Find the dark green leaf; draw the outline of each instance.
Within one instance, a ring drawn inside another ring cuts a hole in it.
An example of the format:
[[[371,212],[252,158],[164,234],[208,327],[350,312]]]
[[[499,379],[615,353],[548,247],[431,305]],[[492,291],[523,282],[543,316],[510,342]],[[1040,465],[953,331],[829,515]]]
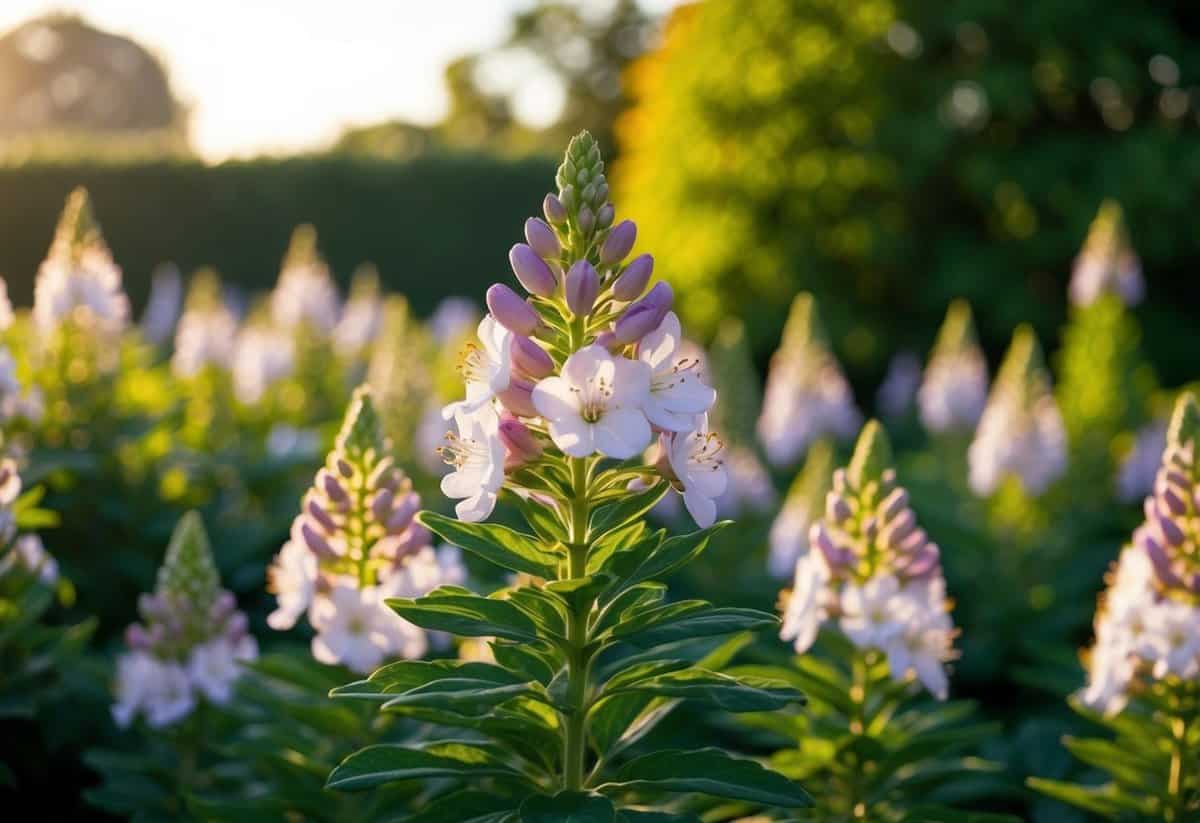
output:
[[[600,789],[643,790],[678,792],[693,792],[789,808],[812,805],[809,795],[796,783],[752,760],[734,757],[719,749],[708,748],[699,750],[664,750],[641,756],[625,764],[616,775],[614,780]]]
[[[525,613],[512,604],[502,600],[480,597],[460,587],[443,586],[418,599],[396,598],[386,600],[387,604],[401,616],[422,628],[444,631],[461,636],[487,637],[492,636],[521,641],[539,640],[536,625]]]
[[[516,778],[521,776],[489,750],[477,744],[453,741],[431,744],[420,749],[396,744],[380,744],[366,747],[345,758],[330,775],[327,782],[329,788],[347,791],[367,789],[393,781],[445,777],[473,777],[495,776]]]
[[[621,527],[640,519],[656,505],[670,489],[666,482],[660,482],[644,490],[626,493],[616,502],[599,506],[592,514],[589,521],[589,539],[594,540],[600,535]]]
[[[516,801],[490,792],[463,790],[438,798],[425,805],[420,812],[405,817],[406,823],[444,823],[451,820],[457,823],[489,823],[498,822],[516,811]]]
[[[602,795],[594,793],[563,791],[552,797],[543,795],[532,795],[520,805],[520,823],[613,823],[616,811],[611,801]]]
[[[703,701],[723,710],[733,712],[773,711],[794,703],[804,703],[804,697],[800,692],[781,682],[748,677],[740,679],[698,668],[687,668],[660,673],[636,680],[623,682],[605,693],[612,694],[635,691],[658,697],[669,697]]]
[[[555,552],[547,551],[539,539],[498,524],[490,523],[468,523],[428,511],[422,511],[417,516],[418,521],[432,532],[448,542],[476,555],[503,568],[545,578],[555,578],[560,558]]]
[[[614,638],[645,648],[695,637],[704,637],[746,631],[753,631],[778,624],[778,619],[773,615],[755,610],[735,608],[716,608],[703,601],[681,601],[656,608],[633,613],[616,625],[612,631]]]
[[[622,555],[634,554],[641,543],[635,549],[614,554],[612,571],[623,579],[614,584],[606,593],[606,600],[616,596],[621,591],[645,580],[659,580],[669,575],[694,559],[703,551],[712,536],[725,527],[730,525],[730,521],[722,521],[708,528],[688,534],[666,539],[643,558],[636,556],[632,558],[640,561],[626,573],[617,561]]]

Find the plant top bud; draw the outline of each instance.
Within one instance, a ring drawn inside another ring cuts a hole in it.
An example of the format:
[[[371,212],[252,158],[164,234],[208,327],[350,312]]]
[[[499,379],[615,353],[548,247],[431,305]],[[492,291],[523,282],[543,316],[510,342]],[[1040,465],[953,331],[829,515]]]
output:
[[[530,336],[536,331],[540,324],[540,319],[533,308],[508,286],[499,283],[491,285],[486,294],[486,302],[490,312],[500,324],[517,335]]]
[[[552,297],[557,287],[557,279],[548,265],[528,244],[516,244],[510,249],[509,258],[512,270],[525,289],[532,294],[544,297]]]
[[[601,247],[600,256],[600,262],[604,265],[612,265],[619,262],[629,255],[636,240],[637,231],[636,226],[631,220],[623,220],[612,228]]]
[[[600,290],[600,278],[594,267],[586,260],[579,260],[571,267],[566,276],[565,287],[566,300],[569,308],[575,316],[584,316],[590,313]]]
[[[528,218],[525,223],[524,230],[527,243],[541,258],[553,259],[558,257],[561,251],[561,246],[557,236],[547,223],[537,218]]]

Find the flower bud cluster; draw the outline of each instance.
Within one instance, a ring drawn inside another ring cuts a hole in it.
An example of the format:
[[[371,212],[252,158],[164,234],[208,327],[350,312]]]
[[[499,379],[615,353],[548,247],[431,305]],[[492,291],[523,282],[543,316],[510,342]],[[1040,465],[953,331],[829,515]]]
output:
[[[630,259],[638,232],[632,220],[616,221],[598,145],[586,132],[572,140],[557,176],[558,192],[545,196],[544,219],[532,218],[525,223],[525,241],[510,249],[509,260],[514,276],[529,297],[502,283],[493,284],[485,295],[489,313],[478,325],[478,344],[469,344],[459,367],[466,384],[465,399],[448,405],[442,414],[456,426],[441,454],[453,470],[443,478],[442,492],[460,501],[455,508],[461,520],[482,520],[489,516],[505,483],[518,490],[514,475],[552,450],[571,459],[600,455],[625,461],[640,455],[658,439],[657,469],[680,492],[689,511],[701,526],[715,522],[717,498],[726,492],[723,441],[708,429],[707,415],[717,394],[702,378],[701,360],[687,353],[678,317],[672,312],[673,294],[666,282],[650,285],[654,259],[645,254]]]
[[[417,596],[445,582],[461,582],[464,574],[455,550],[433,551],[429,532],[413,519],[420,506],[420,498],[403,472],[395,466],[366,386],[355,392],[334,448],[303,499],[301,512],[294,520],[289,541],[280,550],[269,571],[269,587],[278,599],[278,608],[267,618],[271,628],[289,630],[305,613],[317,634],[312,643],[313,656],[324,663],[344,664],[359,672],[370,671],[387,657],[421,657],[428,645],[423,631],[397,616],[383,604],[387,597]]]
[[[1200,681],[1200,549],[1200,469],[1195,458],[1200,439],[1200,413],[1193,395],[1187,393],[1178,399],[1168,432],[1166,446],[1151,494],[1144,503],[1145,521],[1134,531],[1131,544],[1122,550],[1095,618],[1095,644],[1087,654],[1089,681],[1081,696],[1088,706],[1113,715],[1149,683],[1169,679]]]
[[[254,637],[248,633],[248,618],[237,608],[233,594],[222,588],[200,517],[193,512],[185,515],[173,534],[154,592],[138,598],[138,611],[142,621],[129,625],[124,636],[129,650],[120,656],[117,669],[116,702],[112,709],[115,721],[124,728],[140,715],[149,725],[156,728],[174,724],[189,715],[202,698],[220,706],[230,701],[242,662],[256,659],[258,651]]]
[[[1085,243],[1074,263],[1069,290],[1071,301],[1075,306],[1088,306],[1105,294],[1115,294],[1128,306],[1137,305],[1145,294],[1140,261],[1129,240],[1121,207],[1113,200],[1104,201],[1092,223]]]
[[[372,264],[364,264],[357,269],[352,280],[350,294],[342,310],[341,315],[333,332],[334,347],[344,356],[357,356],[374,342],[382,330],[384,321],[384,307],[378,272]]]
[[[772,524],[768,537],[769,548],[768,569],[772,577],[787,578],[793,574],[798,560],[810,550],[809,536],[811,528],[824,513],[824,502],[831,485],[831,476],[835,469],[833,449],[829,441],[818,441],[809,451],[803,468],[792,483],[782,508]]]
[[[184,310],[176,329],[172,367],[173,374],[181,378],[193,378],[208,366],[223,370],[232,368],[238,340],[238,319],[223,298],[220,282],[215,271],[211,269],[201,269],[193,276]]]
[[[968,449],[969,483],[976,495],[987,496],[996,491],[1007,477],[1015,477],[1029,496],[1040,496],[1067,469],[1067,442],[1063,419],[1051,389],[1050,376],[1043,363],[1040,348],[1031,328],[1022,325],[1016,332],[992,390],[973,441]]]
[[[922,378],[921,363],[919,357],[911,351],[901,351],[891,358],[886,375],[877,392],[877,406],[882,416],[889,419],[901,419],[907,416],[912,409]]]
[[[944,663],[952,658],[955,632],[949,613],[939,549],[918,524],[905,490],[897,485],[887,440],[880,425],[872,420],[862,431],[850,467],[834,473],[823,516],[809,528],[809,549],[796,563],[793,589],[785,593],[782,638],[793,642],[798,653],[810,648],[823,624],[833,624],[857,647],[886,655],[894,679],[901,682],[914,675],[932,694],[943,700],[949,687]]]
[[[14,507],[22,491],[22,483],[15,461],[7,458],[0,461],[0,577],[12,574],[22,574],[35,579],[44,586],[52,586],[58,581],[58,564],[55,558],[47,552],[39,536],[31,533],[18,535]]]
[[[926,367],[918,393],[918,402],[922,423],[930,432],[973,431],[983,414],[988,392],[988,373],[986,359],[977,341],[969,304],[960,300],[951,304]]]
[[[323,338],[331,335],[338,321],[340,298],[328,266],[318,253],[315,230],[309,225],[301,225],[295,229],[275,288],[270,297],[270,308],[273,322],[282,329],[290,331],[303,330]]]
[[[266,324],[252,322],[244,327],[237,335],[233,356],[232,373],[235,395],[240,402],[249,405],[259,403],[274,384],[292,374],[296,367],[296,348],[294,336],[285,331]]]
[[[87,192],[81,188],[73,191],[67,201],[48,255],[39,268],[35,284],[33,316],[38,330],[45,337],[68,321],[103,336],[117,336],[127,327],[130,315],[130,303],[123,290],[121,271],[114,262],[92,213]]]
[[[815,302],[811,294],[803,293],[795,298],[785,328],[781,345],[772,358],[765,391],[762,411],[758,421],[758,433],[769,461],[775,466],[787,466],[796,462],[814,441],[829,436],[848,438],[860,427],[862,420],[854,402],[850,387],[830,348],[818,317]]]

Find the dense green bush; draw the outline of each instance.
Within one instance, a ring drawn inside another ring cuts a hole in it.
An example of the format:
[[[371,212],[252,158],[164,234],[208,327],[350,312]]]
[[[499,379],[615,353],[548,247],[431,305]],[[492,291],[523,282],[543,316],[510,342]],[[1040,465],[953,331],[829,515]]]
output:
[[[866,0],[849,4],[832,0],[715,0],[679,10],[665,34],[664,49],[636,64],[630,78],[637,103],[623,123],[616,188],[641,219],[643,241],[661,255],[665,274],[687,293],[688,320],[711,331],[727,312],[752,313],[756,354],[764,359],[782,323],[788,300],[799,289],[811,289],[821,302],[837,347],[856,378],[878,377],[892,352],[909,346],[924,347],[950,299],[964,296],[977,308],[984,342],[996,356],[1016,322],[1030,320],[1046,340],[1063,320],[1069,265],[1103,197],[1120,200],[1148,275],[1147,344],[1169,385],[1189,379],[1187,356],[1197,333],[1184,311],[1200,297],[1192,272],[1200,255],[1191,202],[1200,177],[1194,95],[1188,90],[1200,60],[1200,23],[1179,3],[1107,2],[1101,15],[1087,0],[1052,0],[1015,12],[1011,4],[989,0]]]
[[[0,268],[15,304],[29,305],[34,274],[45,254],[65,195],[77,185],[86,185],[99,208],[105,233],[135,307],[145,302],[153,267],[167,259],[186,269],[213,264],[227,280],[253,291],[273,286],[290,232],[297,223],[312,222],[320,232],[322,248],[345,288],[354,267],[365,259],[378,264],[385,286],[405,292],[417,312],[426,313],[446,293],[477,293],[504,268],[506,241],[518,227],[516,216],[534,209],[542,197],[539,181],[553,173],[553,163],[539,158],[514,161],[475,155],[436,154],[402,164],[329,156],[228,163],[213,167],[183,161],[128,165],[51,165],[0,169],[0,225],[5,226],[0,251]],[[467,227],[473,242],[461,242]]]

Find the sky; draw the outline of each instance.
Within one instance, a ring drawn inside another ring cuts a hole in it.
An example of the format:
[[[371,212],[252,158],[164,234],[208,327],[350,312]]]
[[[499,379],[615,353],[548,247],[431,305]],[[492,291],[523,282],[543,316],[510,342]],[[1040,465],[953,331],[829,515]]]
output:
[[[102,29],[132,37],[165,61],[176,93],[191,109],[192,143],[209,160],[319,148],[333,140],[345,126],[373,123],[396,117],[427,125],[437,121],[447,105],[441,69],[454,58],[504,41],[513,11],[531,5],[533,0],[209,0],[200,4],[165,0],[1,0],[0,33],[33,16],[52,11],[75,12]],[[649,0],[642,5],[659,12],[673,4],[673,0]]]

